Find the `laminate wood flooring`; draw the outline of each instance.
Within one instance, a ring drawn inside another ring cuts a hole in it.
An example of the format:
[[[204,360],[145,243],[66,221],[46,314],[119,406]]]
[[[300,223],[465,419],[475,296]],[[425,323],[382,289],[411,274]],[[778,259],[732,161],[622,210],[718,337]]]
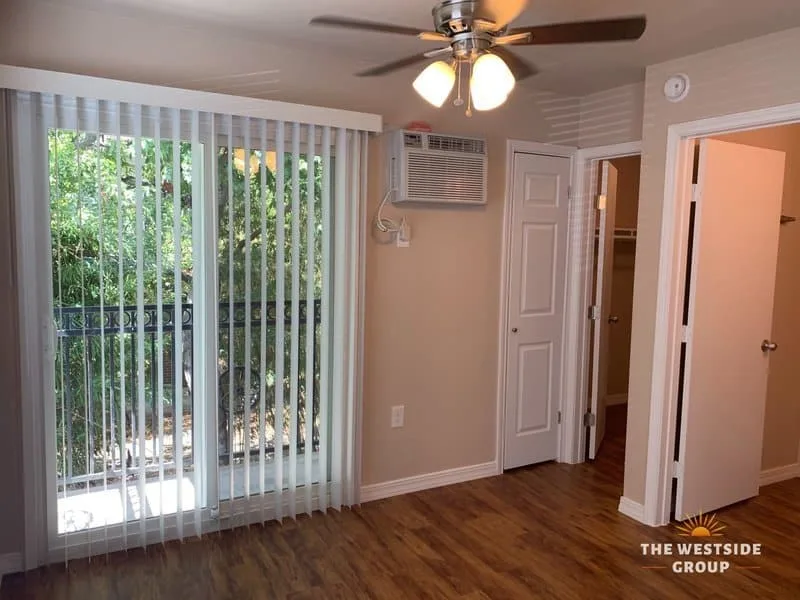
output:
[[[763,488],[760,497],[719,512],[718,517],[727,527],[723,541],[762,543],[763,557],[733,559],[734,566],[724,574],[675,574],[668,557],[643,558],[640,543],[684,542],[674,527],[648,528],[617,512],[622,487],[624,450],[624,406],[610,411],[608,436],[595,463],[572,466],[552,463],[516,470],[500,476],[369,503],[355,509],[231,531],[194,540],[71,563],[67,567],[55,565],[23,575],[6,576],[0,592],[2,599],[271,599],[446,599],[666,599],[697,598],[800,599],[800,478]]]

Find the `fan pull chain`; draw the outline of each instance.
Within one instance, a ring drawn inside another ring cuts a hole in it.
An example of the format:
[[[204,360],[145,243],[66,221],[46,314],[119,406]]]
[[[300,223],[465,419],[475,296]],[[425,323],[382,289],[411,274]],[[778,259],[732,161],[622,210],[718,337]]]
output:
[[[460,59],[456,58],[455,66],[457,73],[457,86],[458,90],[457,93],[457,97],[454,101],[454,105],[458,107],[462,106],[465,103],[461,96],[462,67],[463,63]]]
[[[468,97],[466,115],[469,119],[472,115],[471,100],[471,90],[468,90]],[[472,78],[473,61],[471,57],[469,61],[470,77],[470,82]]]

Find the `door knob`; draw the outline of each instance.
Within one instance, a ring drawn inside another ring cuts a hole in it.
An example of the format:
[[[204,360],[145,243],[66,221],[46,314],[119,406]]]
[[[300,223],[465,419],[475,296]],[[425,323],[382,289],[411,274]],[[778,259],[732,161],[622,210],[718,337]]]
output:
[[[609,316],[608,319],[608,323],[610,324],[614,324],[618,323],[619,319],[619,317],[617,316]]]
[[[775,343],[768,340],[764,340],[761,345],[762,352],[775,351],[778,349],[778,345]]]
[[[515,327],[511,329],[512,333],[516,333],[518,332],[518,328]]]

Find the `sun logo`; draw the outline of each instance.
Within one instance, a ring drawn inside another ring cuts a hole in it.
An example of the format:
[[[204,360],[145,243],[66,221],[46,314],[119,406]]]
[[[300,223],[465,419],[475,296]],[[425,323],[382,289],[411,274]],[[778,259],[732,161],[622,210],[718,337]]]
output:
[[[681,524],[676,526],[682,537],[702,537],[723,536],[721,532],[726,527],[720,523],[715,514],[707,515],[700,514],[686,519],[685,518]]]

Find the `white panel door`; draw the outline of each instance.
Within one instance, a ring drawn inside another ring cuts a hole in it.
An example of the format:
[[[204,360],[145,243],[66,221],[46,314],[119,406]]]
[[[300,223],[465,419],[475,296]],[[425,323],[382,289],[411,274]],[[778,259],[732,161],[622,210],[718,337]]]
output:
[[[592,379],[590,411],[594,418],[590,431],[589,458],[595,459],[605,434],[606,400],[608,385],[610,321],[611,317],[610,309],[611,305],[614,253],[614,236],[618,171],[608,160],[601,164],[602,176],[598,212],[599,217],[594,306],[596,319],[593,328]]]
[[[568,190],[571,163],[569,158],[564,158],[518,153],[514,157],[512,197],[511,256],[508,307],[508,329],[504,468],[512,468],[555,459],[558,452],[558,417],[561,389],[567,231],[568,219]]]
[[[757,495],[762,455],[764,416],[770,351],[762,349],[762,342],[770,337],[776,270],[785,158],[784,153],[714,140],[702,140],[690,288],[690,310],[679,458],[676,517],[681,518],[711,511]]]

